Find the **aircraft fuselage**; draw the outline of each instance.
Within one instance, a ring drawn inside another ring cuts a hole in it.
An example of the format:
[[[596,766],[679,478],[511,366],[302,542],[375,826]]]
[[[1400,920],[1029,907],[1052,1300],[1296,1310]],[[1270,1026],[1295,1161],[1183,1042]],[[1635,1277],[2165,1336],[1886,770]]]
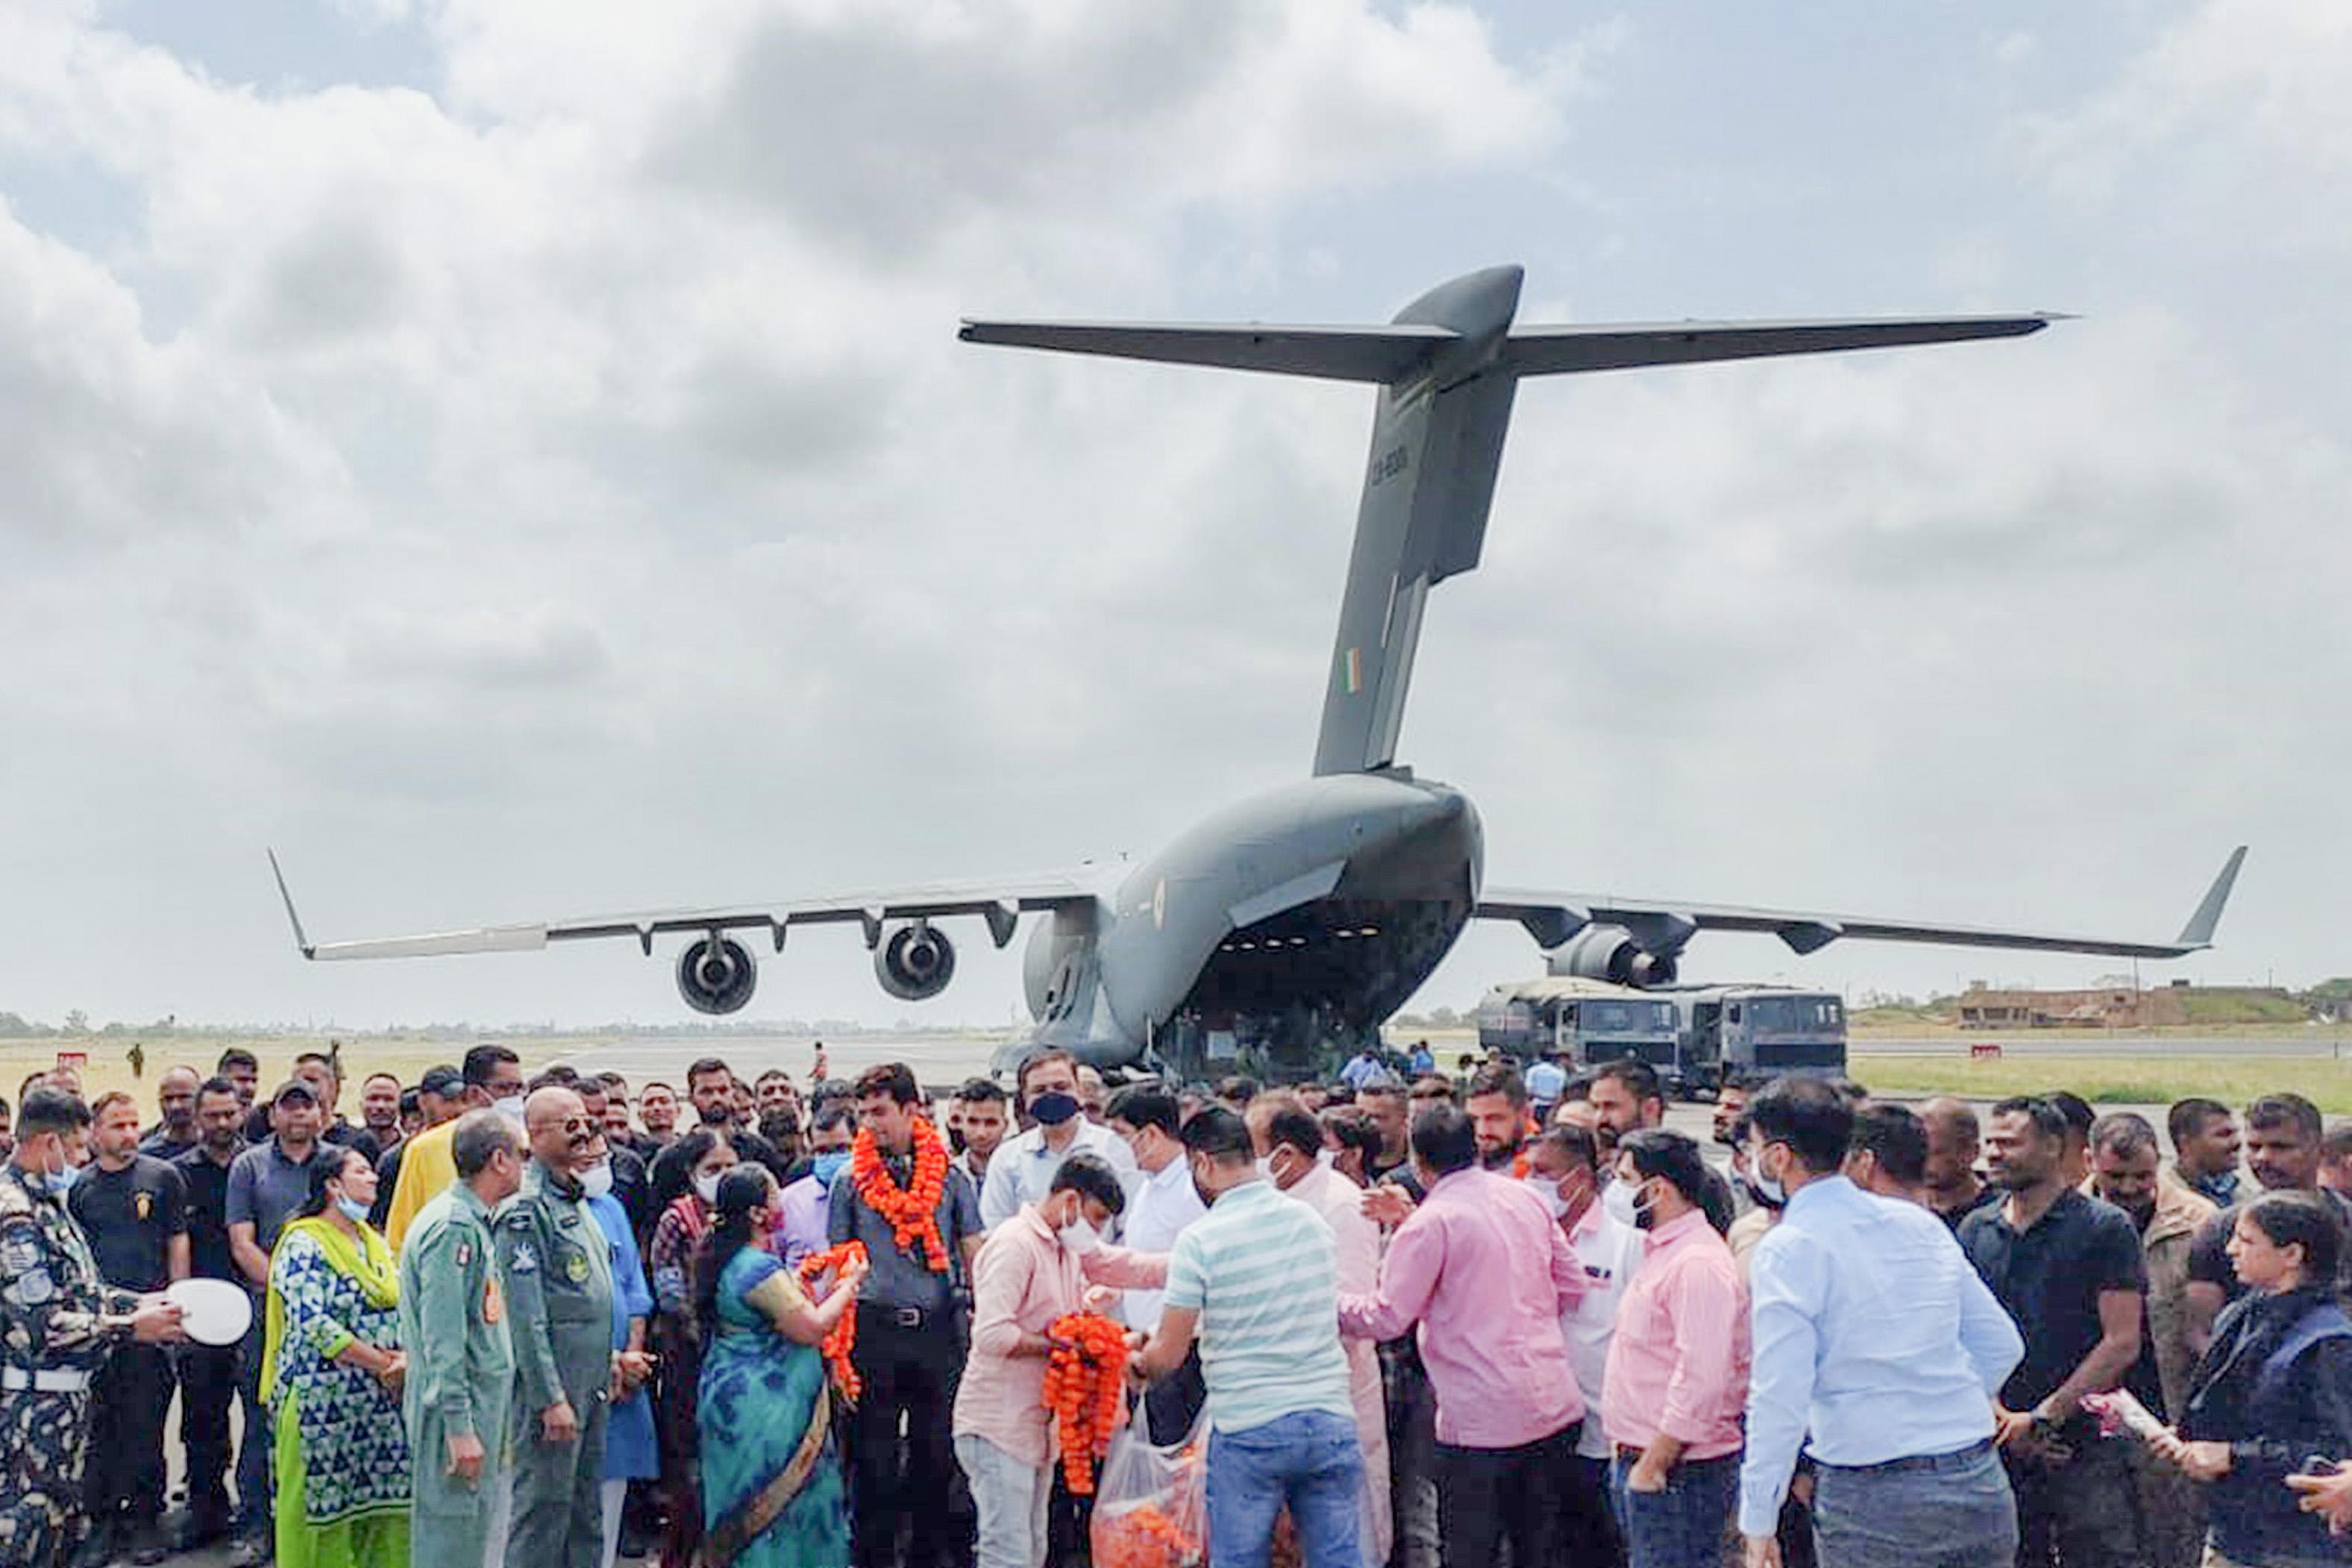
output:
[[[1026,957],[1027,993],[1041,1044],[1062,1047],[1099,1066],[1131,1064],[1151,1048],[1179,1071],[1198,1071],[1225,1060],[1263,1072],[1308,1071],[1318,1048],[1366,1039],[1427,978],[1457,939],[1475,903],[1483,868],[1483,835],[1475,808],[1458,790],[1399,770],[1307,778],[1251,797],[1210,816],[1124,874],[1088,908],[1064,911],[1035,929]]]

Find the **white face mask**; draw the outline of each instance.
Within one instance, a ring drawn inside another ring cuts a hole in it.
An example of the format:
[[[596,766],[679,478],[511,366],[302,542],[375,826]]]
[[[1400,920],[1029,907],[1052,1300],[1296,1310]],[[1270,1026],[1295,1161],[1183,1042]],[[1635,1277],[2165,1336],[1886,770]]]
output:
[[[1610,1218],[1630,1228],[1637,1226],[1638,1219],[1633,1184],[1621,1180],[1612,1182],[1603,1194],[1603,1209]]]
[[[1073,1256],[1083,1258],[1099,1250],[1103,1245],[1099,1234],[1089,1221],[1081,1217],[1058,1229],[1056,1234],[1061,1246]]]
[[[509,1096],[493,1101],[491,1108],[518,1126],[523,1125],[525,1118],[525,1100],[523,1096]]]
[[[593,1198],[608,1195],[613,1191],[614,1178],[613,1169],[609,1161],[604,1161],[577,1172],[585,1197]]]
[[[1336,1164],[1336,1152],[1327,1147],[1318,1151],[1317,1157],[1317,1164],[1325,1169],[1334,1168]]]
[[[716,1207],[719,1177],[718,1173],[695,1175],[693,1184],[696,1194],[705,1204]]]
[[[1256,1172],[1260,1177],[1269,1182],[1274,1182],[1276,1177],[1271,1156],[1260,1156],[1255,1161]]]
[[[1524,1184],[1546,1204],[1548,1209],[1555,1220],[1564,1218],[1570,1206],[1568,1200],[1559,1194],[1558,1183],[1553,1179],[1538,1175],[1531,1175],[1523,1179]]]

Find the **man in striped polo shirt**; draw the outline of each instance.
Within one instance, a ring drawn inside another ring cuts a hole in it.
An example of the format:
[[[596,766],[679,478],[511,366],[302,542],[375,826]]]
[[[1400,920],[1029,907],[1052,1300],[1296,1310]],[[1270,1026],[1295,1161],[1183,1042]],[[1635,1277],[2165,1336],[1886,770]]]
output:
[[[1230,1110],[1211,1107],[1186,1122],[1181,1136],[1192,1179],[1211,1208],[1180,1234],[1170,1257],[1161,1319],[1135,1362],[1145,1378],[1161,1378],[1181,1365],[1198,1334],[1211,1427],[1206,1472],[1210,1559],[1221,1568],[1265,1568],[1276,1517],[1287,1504],[1307,1568],[1360,1568],[1359,1497],[1363,1475],[1346,1361],[1338,1334],[1336,1242],[1328,1225],[1314,1209],[1283,1196],[1258,1171],[1246,1122]]]

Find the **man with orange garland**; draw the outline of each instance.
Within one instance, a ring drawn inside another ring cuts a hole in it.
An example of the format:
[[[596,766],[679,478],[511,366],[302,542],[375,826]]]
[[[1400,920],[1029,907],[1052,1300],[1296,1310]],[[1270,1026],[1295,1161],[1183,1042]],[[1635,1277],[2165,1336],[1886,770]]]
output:
[[[1055,1430],[1045,1399],[1052,1327],[1066,1316],[1085,1310],[1088,1289],[1079,1261],[1126,1207],[1125,1193],[1108,1163],[1081,1152],[1061,1163],[1045,1205],[1026,1204],[1012,1222],[992,1228],[973,1266],[971,1350],[954,1404],[954,1452],[970,1482],[977,1514],[975,1568],[1037,1568],[1048,1560],[1047,1525]]]
[[[835,1176],[828,1205],[827,1241],[836,1247],[855,1238],[866,1247],[871,1270],[860,1288],[853,1363],[863,1385],[853,1426],[854,1559],[859,1568],[894,1568],[900,1519],[911,1525],[906,1568],[942,1568],[960,1553],[961,1543],[950,1540],[948,1501],[956,1475],[950,1420],[966,1344],[956,1289],[982,1241],[978,1197],[962,1172],[952,1167],[945,1141],[921,1112],[924,1096],[912,1070],[900,1062],[868,1068],[854,1084],[861,1124],[847,1168]]]

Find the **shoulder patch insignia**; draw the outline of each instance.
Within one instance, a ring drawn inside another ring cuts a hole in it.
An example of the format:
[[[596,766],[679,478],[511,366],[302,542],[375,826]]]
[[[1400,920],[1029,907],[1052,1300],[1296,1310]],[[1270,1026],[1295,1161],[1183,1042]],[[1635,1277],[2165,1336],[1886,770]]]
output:
[[[535,1250],[528,1241],[516,1245],[508,1266],[513,1273],[525,1274],[536,1271],[538,1265]]]
[[[470,1265],[472,1255],[472,1249],[469,1242],[460,1240],[456,1247],[455,1260],[457,1267],[463,1268]]]
[[[37,1231],[32,1226],[17,1226],[0,1232],[0,1273],[16,1275],[36,1268],[43,1260],[45,1251]]]

